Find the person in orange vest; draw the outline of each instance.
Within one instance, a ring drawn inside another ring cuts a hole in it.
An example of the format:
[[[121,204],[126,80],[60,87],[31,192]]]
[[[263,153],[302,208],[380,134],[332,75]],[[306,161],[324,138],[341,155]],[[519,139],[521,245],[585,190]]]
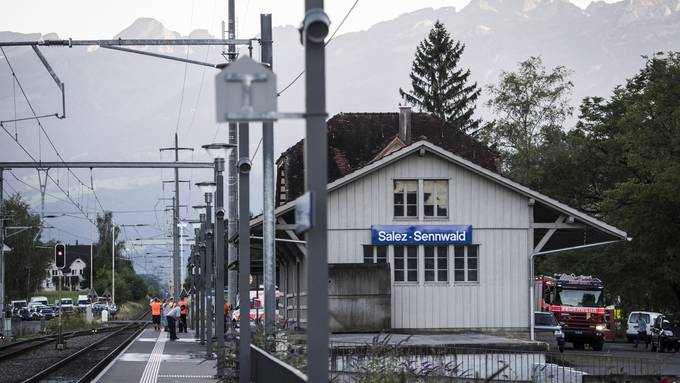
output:
[[[187,333],[187,317],[189,305],[188,300],[187,302],[186,297],[182,297],[180,303],[179,301],[180,311],[179,332],[182,332]]]
[[[155,331],[160,331],[161,327],[161,303],[159,299],[158,298],[154,298],[150,304],[151,308],[152,319]]]

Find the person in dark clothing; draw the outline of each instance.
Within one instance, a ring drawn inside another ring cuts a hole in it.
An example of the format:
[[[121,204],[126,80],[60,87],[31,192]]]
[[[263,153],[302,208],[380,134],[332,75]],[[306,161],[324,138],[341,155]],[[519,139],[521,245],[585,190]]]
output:
[[[169,311],[167,315],[169,334],[170,335],[169,339],[172,341],[179,339],[176,333],[176,323],[180,315],[180,308],[176,304],[172,303],[172,307],[170,311]]]

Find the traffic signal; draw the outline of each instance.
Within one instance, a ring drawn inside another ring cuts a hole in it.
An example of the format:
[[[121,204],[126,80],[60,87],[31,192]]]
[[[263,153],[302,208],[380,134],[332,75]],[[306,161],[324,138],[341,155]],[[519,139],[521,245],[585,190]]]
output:
[[[55,264],[58,269],[63,269],[65,266],[66,261],[65,258],[65,253],[66,249],[64,244],[59,243],[55,245],[55,254],[54,252],[55,260]]]

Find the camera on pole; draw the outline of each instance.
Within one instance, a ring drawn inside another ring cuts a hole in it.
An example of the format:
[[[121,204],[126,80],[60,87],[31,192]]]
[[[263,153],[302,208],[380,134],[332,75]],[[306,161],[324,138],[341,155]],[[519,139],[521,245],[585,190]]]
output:
[[[65,256],[66,248],[64,244],[59,243],[55,245],[54,258],[56,268],[61,269],[65,268],[66,259],[65,261]]]

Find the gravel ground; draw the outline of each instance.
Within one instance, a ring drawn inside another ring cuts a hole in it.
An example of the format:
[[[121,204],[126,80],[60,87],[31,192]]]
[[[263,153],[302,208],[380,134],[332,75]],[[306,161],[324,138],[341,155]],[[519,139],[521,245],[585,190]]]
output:
[[[54,342],[9,359],[0,362],[0,382],[20,382],[32,376],[36,373],[46,368],[55,363],[59,360],[70,355],[75,352],[101,338],[108,336],[110,332],[105,332],[90,335],[86,335],[68,339],[66,341],[66,348],[61,351],[56,351]]]

